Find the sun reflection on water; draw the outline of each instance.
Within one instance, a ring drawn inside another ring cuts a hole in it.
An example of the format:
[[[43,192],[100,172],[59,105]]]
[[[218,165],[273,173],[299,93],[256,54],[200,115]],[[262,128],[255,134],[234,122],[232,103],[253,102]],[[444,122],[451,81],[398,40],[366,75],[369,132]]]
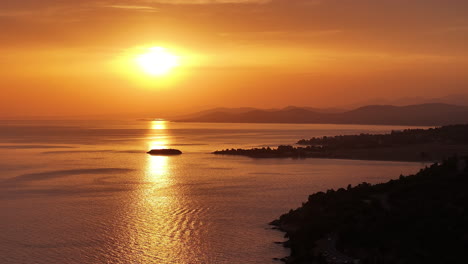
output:
[[[163,149],[168,148],[169,144],[168,140],[166,136],[153,136],[155,137],[151,137],[148,145],[149,149]]]
[[[166,130],[167,128],[167,121],[161,120],[153,120],[155,121],[151,121],[151,129],[154,130]]]
[[[170,184],[169,173],[169,157],[163,156],[153,156],[149,155],[148,157],[147,174],[150,182],[156,183],[161,187],[165,187]],[[164,149],[169,147],[169,136],[167,132],[167,121],[159,120],[155,121],[152,121],[150,125],[151,130],[149,135],[148,148],[151,149]]]
[[[143,254],[138,255],[139,259],[138,263],[193,263],[193,250],[189,250],[186,244],[182,242],[192,238],[194,232],[188,224],[185,215],[187,211],[183,195],[177,184],[176,177],[178,157],[170,156],[157,156],[147,155],[144,180],[147,184],[141,190],[136,208],[138,219],[135,229],[135,240],[138,245],[143,245]],[[146,145],[148,149],[162,149],[169,148],[173,144],[168,121],[151,121],[148,125],[149,130],[146,136],[147,140]]]
[[[158,184],[158,186],[162,187],[166,187],[170,184],[168,162],[168,157],[160,156],[148,156],[148,165],[147,170],[148,180],[153,183]]]

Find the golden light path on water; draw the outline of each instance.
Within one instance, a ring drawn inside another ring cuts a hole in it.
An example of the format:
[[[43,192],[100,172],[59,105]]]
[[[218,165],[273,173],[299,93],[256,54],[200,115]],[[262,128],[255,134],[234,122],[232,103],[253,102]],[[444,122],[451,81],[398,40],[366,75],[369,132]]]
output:
[[[148,161],[147,174],[149,178],[148,180],[156,184],[160,187],[167,187],[170,181],[169,176],[168,161],[169,157],[165,156],[156,156],[148,155]],[[149,138],[148,149],[163,149],[168,148],[169,144],[169,136],[167,132],[167,121],[159,120],[155,121],[152,121],[150,125],[151,126]]]
[[[144,181],[146,185],[139,193],[138,201],[135,212],[139,219],[135,219],[135,226],[133,229],[136,246],[141,252],[134,257],[141,263],[157,263],[157,259],[162,263],[189,263],[193,256],[187,253],[187,245],[181,242],[191,240],[191,231],[187,222],[190,222],[185,209],[187,206],[183,200],[183,196],[180,189],[176,187],[174,162],[173,159],[178,157],[157,156],[147,155],[147,161]],[[149,131],[147,135],[147,145],[148,149],[157,149],[168,148],[172,142],[170,140],[170,136],[167,129],[168,125],[167,121],[161,121],[152,121],[149,125]]]

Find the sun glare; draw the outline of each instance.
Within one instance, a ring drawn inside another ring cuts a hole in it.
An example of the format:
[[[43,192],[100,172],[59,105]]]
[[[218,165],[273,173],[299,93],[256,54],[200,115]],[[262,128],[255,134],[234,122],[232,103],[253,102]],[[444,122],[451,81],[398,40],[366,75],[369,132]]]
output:
[[[163,47],[153,47],[149,48],[147,53],[141,54],[135,59],[139,67],[146,73],[153,76],[161,76],[166,75],[179,65],[179,57],[172,54]]]

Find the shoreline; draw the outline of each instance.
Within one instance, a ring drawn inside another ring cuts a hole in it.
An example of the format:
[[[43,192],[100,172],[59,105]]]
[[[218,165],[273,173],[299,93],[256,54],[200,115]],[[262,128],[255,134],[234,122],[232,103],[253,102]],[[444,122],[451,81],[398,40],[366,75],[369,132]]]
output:
[[[466,208],[465,200],[467,196],[465,190],[468,179],[468,159],[453,157],[422,169],[418,173],[383,183],[372,185],[365,182],[354,187],[350,185],[345,189],[329,190],[312,194],[301,207],[292,210],[269,223],[275,229],[285,233],[286,241],[277,243],[291,250],[290,256],[278,259],[288,264],[313,263],[372,263],[377,260],[381,263],[393,263],[404,260],[415,263],[446,263],[450,260],[466,258],[466,251],[458,251],[454,256],[443,254],[451,249],[459,247],[467,243]],[[421,228],[421,221],[430,227],[447,226],[442,233],[432,229]],[[435,240],[448,241],[443,245],[428,243],[419,244],[418,241],[430,241]]]
[[[380,161],[399,162],[414,162],[431,163],[438,162],[453,156],[463,156],[468,155],[468,145],[449,145],[434,143],[432,144],[417,144],[406,146],[399,146],[380,148],[343,149],[330,150],[326,151],[317,150],[312,148],[305,147],[280,146],[275,149],[266,148],[258,149],[236,149],[216,151],[211,154],[218,155],[243,156],[255,159],[284,159],[288,158],[295,159],[329,159],[352,160]]]
[[[302,158],[294,157],[256,157],[244,155],[237,155],[239,156],[243,156],[247,158],[254,159],[260,159],[258,160],[267,159],[282,159],[303,160],[340,160],[361,161],[365,161],[386,162],[393,162],[414,163],[424,163],[431,164],[441,161],[439,160],[414,160],[392,159],[379,159],[359,158],[337,157],[300,157]],[[233,155],[221,154],[217,154],[215,155],[223,156],[223,155],[227,156],[231,156]]]

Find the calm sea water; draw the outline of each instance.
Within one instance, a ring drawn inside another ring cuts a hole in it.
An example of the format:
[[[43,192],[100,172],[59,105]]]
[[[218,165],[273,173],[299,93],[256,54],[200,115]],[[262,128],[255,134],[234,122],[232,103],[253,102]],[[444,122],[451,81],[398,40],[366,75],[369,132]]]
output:
[[[355,184],[365,181],[375,183],[418,171],[425,164],[415,163],[311,159],[302,160],[286,159],[253,159],[245,157],[215,156],[208,153],[225,148],[243,148],[292,144],[299,139],[316,136],[388,131],[403,128],[380,126],[245,124],[217,124],[171,123],[158,121],[0,121],[0,263],[233,263],[277,263],[271,258],[287,256],[289,252],[272,242],[283,240],[283,234],[269,229],[267,223],[291,209],[299,206],[313,192]],[[147,150],[160,147],[180,148],[185,154],[175,157],[155,157],[144,154]]]

